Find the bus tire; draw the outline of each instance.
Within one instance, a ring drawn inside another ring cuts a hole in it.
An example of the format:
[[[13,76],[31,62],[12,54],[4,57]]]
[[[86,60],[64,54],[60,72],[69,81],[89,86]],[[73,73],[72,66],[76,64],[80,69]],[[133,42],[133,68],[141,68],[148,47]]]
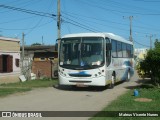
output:
[[[112,89],[114,88],[116,76],[115,77],[115,73],[113,73],[112,76],[112,78],[109,88]]]
[[[131,78],[131,74],[130,71],[128,71],[126,81],[129,82]]]

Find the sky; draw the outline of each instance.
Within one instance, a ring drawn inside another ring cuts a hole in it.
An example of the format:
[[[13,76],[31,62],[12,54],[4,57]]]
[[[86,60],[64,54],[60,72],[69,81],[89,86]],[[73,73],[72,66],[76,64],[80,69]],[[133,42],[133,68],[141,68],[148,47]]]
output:
[[[68,34],[74,33],[99,32],[107,32],[116,34],[121,36],[129,40],[130,30],[130,21],[129,17],[132,16],[132,30],[133,40],[136,48],[150,48],[150,37],[152,41],[152,47],[154,44],[155,39],[160,39],[160,22],[160,0],[61,0],[61,36]],[[25,35],[25,44],[30,45],[34,43],[42,43],[46,45],[53,45],[56,43],[57,35],[57,0],[0,0],[0,35],[5,37],[9,37],[18,38],[22,41],[22,33],[26,34]]]

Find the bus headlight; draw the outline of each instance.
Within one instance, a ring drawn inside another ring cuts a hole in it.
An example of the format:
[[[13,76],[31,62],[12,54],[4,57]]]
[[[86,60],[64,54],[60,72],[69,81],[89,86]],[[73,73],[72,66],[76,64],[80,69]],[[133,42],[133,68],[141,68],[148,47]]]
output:
[[[101,75],[101,72],[98,72],[99,75]]]
[[[63,76],[67,76],[66,75],[63,71],[64,71],[64,69],[62,70],[59,69],[59,74]]]

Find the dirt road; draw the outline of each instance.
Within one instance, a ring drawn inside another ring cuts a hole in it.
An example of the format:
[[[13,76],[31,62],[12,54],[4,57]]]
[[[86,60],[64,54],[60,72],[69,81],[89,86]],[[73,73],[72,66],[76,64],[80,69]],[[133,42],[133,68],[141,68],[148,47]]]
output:
[[[0,98],[0,111],[97,111],[101,110],[112,101],[116,99],[119,96],[123,94],[128,90],[134,86],[139,84],[137,74],[135,74],[135,75],[130,82],[125,82],[121,84],[115,86],[114,89],[102,89],[95,87],[97,88],[61,88],[63,87],[57,88],[53,87],[47,88],[40,88],[29,92],[11,95],[3,98]],[[86,117],[82,117],[80,118],[72,118],[73,119],[80,120],[84,120],[89,119]],[[54,120],[55,119],[62,119],[62,118],[41,118],[40,120],[50,119]],[[63,118],[63,119],[66,119],[71,120],[71,118]],[[31,118],[26,118],[26,120],[31,120]],[[17,120],[17,118],[14,119]]]

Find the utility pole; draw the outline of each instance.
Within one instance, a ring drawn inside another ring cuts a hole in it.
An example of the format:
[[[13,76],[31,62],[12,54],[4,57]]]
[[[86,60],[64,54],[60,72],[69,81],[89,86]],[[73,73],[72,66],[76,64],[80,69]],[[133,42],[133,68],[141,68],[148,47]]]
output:
[[[57,12],[57,32],[58,42],[60,40],[61,36],[61,19],[60,6],[60,0],[57,0],[57,9],[58,7]]]
[[[57,0],[57,37],[58,47],[57,51],[59,51],[60,46],[61,32],[61,19],[60,6],[60,0]],[[58,57],[59,57],[59,56],[58,55]]]
[[[129,17],[130,23],[130,41],[133,42],[132,31],[132,22],[133,16],[131,16]]]
[[[24,39],[25,35],[26,34],[22,33],[22,74],[24,74]]]
[[[132,29],[132,22],[133,16],[129,16],[130,24],[130,35],[129,39],[132,43],[133,42]],[[125,18],[124,15],[123,18]]]
[[[42,45],[44,45],[43,36],[42,37]]]
[[[150,38],[150,49],[152,49],[152,37],[156,35],[151,35],[153,34],[149,35],[150,36],[147,35],[145,36]]]

